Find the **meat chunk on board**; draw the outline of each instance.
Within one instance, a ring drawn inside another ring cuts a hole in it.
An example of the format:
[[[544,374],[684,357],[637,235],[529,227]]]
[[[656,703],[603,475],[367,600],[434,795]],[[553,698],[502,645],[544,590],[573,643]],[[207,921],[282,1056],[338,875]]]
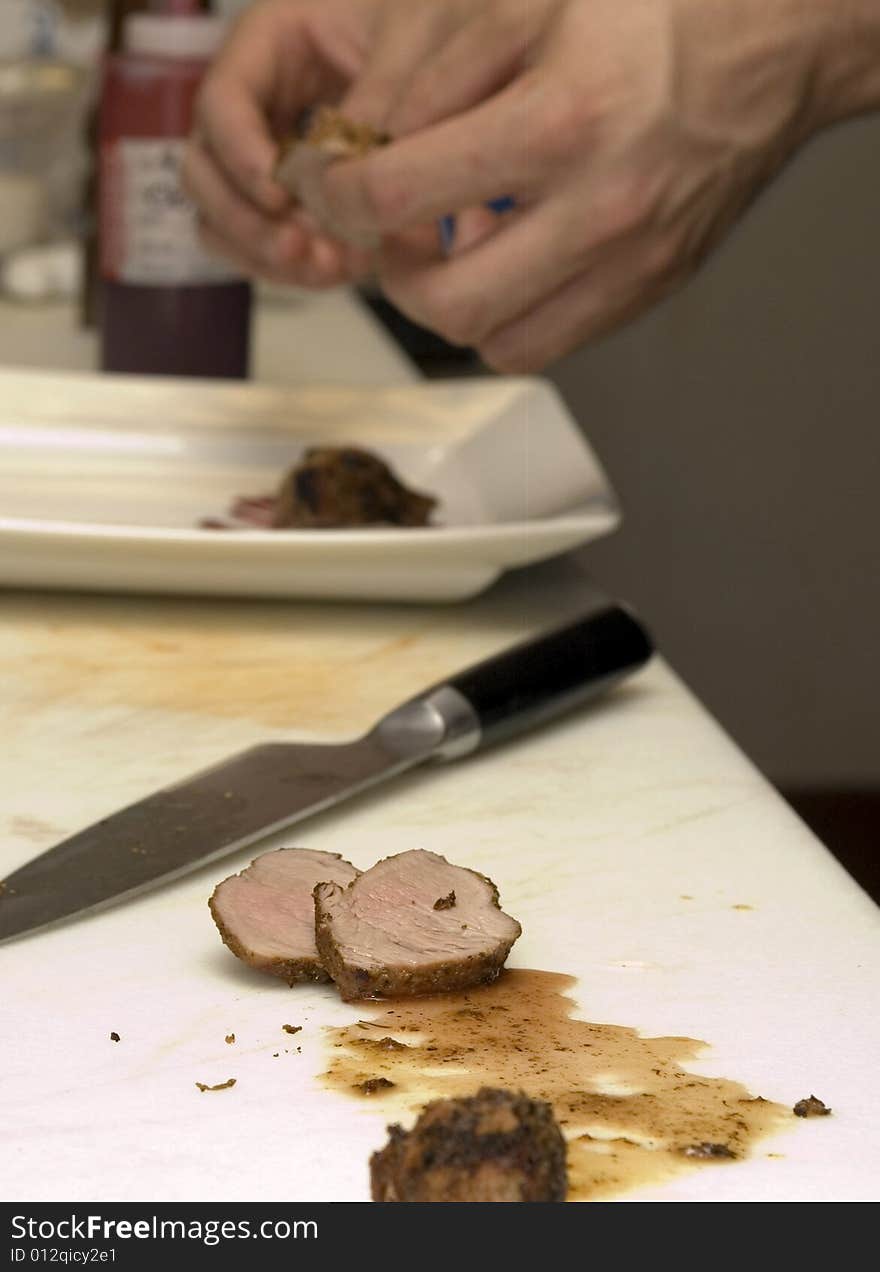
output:
[[[316,941],[320,960],[345,999],[408,996],[463,989],[496,979],[514,942],[521,935],[520,923],[501,911],[495,883],[477,872],[453,865],[436,853],[413,849],[379,862],[346,886],[322,881],[315,889]]]
[[[357,869],[337,854],[297,848],[283,848],[260,855],[245,871],[224,880],[216,887],[209,901],[211,912],[224,942],[237,957],[251,966],[278,976],[292,984],[302,981],[327,981],[331,979],[321,965],[315,943],[315,915],[313,891],[317,883],[328,880],[345,885],[358,876]]]
[[[430,1102],[409,1133],[397,1125],[389,1127],[389,1143],[370,1159],[371,1193],[374,1202],[564,1202],[567,1192],[566,1145],[550,1105],[519,1092],[483,1087],[475,1096]]]

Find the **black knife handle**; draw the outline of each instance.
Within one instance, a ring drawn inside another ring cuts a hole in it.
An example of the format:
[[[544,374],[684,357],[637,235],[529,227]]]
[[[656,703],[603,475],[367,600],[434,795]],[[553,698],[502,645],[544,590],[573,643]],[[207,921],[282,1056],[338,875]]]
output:
[[[462,671],[445,682],[467,700],[480,722],[479,748],[502,741],[596,697],[647,662],[653,652],[653,642],[641,622],[620,605],[610,605]]]

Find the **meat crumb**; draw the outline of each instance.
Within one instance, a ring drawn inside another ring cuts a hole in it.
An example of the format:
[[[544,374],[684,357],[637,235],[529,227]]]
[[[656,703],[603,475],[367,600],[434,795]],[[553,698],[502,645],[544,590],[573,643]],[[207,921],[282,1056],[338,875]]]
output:
[[[812,1116],[825,1116],[830,1115],[832,1111],[830,1107],[826,1106],[823,1101],[811,1094],[809,1097],[798,1101],[793,1107],[793,1112],[795,1116],[804,1118]]]
[[[230,1078],[227,1081],[213,1085],[205,1084],[197,1081],[195,1084],[201,1092],[210,1091],[215,1091],[232,1088],[236,1083],[236,1078]]]
[[[733,1159],[737,1156],[728,1145],[721,1143],[703,1142],[684,1147],[681,1151],[684,1156],[704,1160]]]
[[[283,1031],[289,1034],[294,1035],[302,1030],[302,1026],[296,1026],[288,1024],[284,1024],[282,1027]]]
[[[366,1095],[370,1095],[393,1087],[397,1084],[384,1077],[377,1077],[368,1079],[355,1085],[355,1089]]]
[[[234,1033],[231,1033],[225,1036],[225,1040],[226,1044],[234,1044],[236,1040],[236,1037]]]
[[[454,907],[456,902],[456,895],[453,889],[447,896],[439,898],[434,902],[433,909],[436,911],[450,909]]]
[[[119,1035],[116,1031],[112,1031],[109,1036],[112,1041],[117,1042],[121,1040]]]

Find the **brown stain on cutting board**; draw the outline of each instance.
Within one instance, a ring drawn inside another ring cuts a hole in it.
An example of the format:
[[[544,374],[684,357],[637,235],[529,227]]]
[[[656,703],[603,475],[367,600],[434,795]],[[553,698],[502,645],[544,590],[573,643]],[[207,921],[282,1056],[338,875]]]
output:
[[[12,708],[32,720],[39,711],[63,702],[89,708],[154,709],[202,714],[332,737],[351,737],[367,729],[382,713],[432,684],[527,637],[533,631],[581,613],[586,604],[584,576],[567,558],[544,566],[539,579],[513,572],[484,595],[464,605],[442,606],[115,595],[15,592],[4,597],[0,645],[0,678],[16,681]]]
[[[18,703],[31,714],[61,701],[97,710],[105,707],[200,713],[224,719],[241,719],[296,731],[313,731],[349,737],[371,726],[380,714],[453,670],[448,649],[448,621],[415,617],[411,609],[366,610],[362,607],[178,601],[164,599],[81,597],[17,598],[8,608],[0,651],[0,673],[16,674]],[[462,661],[467,661],[469,641],[463,642]]]
[[[634,1188],[655,1185],[698,1168],[717,1170],[749,1155],[757,1140],[793,1122],[791,1110],[754,1095],[736,1081],[699,1076],[684,1069],[707,1045],[685,1037],[648,1038],[627,1027],[585,1021],[571,1016],[573,977],[540,971],[506,970],[494,985],[462,993],[361,1007],[362,1018],[352,1025],[327,1030],[333,1054],[322,1080],[327,1086],[381,1106],[391,1119],[414,1114],[430,1099],[471,1094],[484,1085],[521,1089],[551,1103],[568,1141],[570,1200],[604,1199]],[[394,1086],[376,1086],[376,1078]]]
[[[64,837],[65,832],[40,818],[24,815],[12,817],[9,822],[9,830],[13,836],[22,838],[37,845],[50,844]]]

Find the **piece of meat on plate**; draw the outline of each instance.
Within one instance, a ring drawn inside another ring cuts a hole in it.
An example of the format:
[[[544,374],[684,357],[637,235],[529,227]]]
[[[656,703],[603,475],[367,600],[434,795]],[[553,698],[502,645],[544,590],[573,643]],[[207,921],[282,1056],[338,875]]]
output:
[[[463,989],[496,979],[521,928],[517,921],[501,911],[495,883],[477,872],[451,864],[440,855],[424,850],[412,850],[384,859],[346,886],[322,881],[315,889],[316,938],[320,959],[346,1000],[373,997],[409,996]]]
[[[277,495],[272,522],[274,528],[322,529],[390,525],[418,527],[427,525],[437,501],[432,496],[407,488],[384,461],[373,453],[354,447],[313,447],[306,450],[302,459],[284,478]]]
[[[358,875],[357,869],[337,854],[297,848],[283,848],[261,855],[241,873],[228,878],[217,886],[209,901],[210,909],[224,942],[235,955],[251,966],[283,978],[290,984],[302,981],[326,981],[330,979],[321,965],[315,943],[315,915],[313,891],[317,883],[324,880],[346,885]]]
[[[384,1202],[563,1202],[567,1193],[566,1144],[549,1104],[510,1090],[483,1088],[472,1097],[438,1100],[428,1104],[409,1133],[397,1125],[389,1126],[389,1143],[370,1158],[371,1199]]]

